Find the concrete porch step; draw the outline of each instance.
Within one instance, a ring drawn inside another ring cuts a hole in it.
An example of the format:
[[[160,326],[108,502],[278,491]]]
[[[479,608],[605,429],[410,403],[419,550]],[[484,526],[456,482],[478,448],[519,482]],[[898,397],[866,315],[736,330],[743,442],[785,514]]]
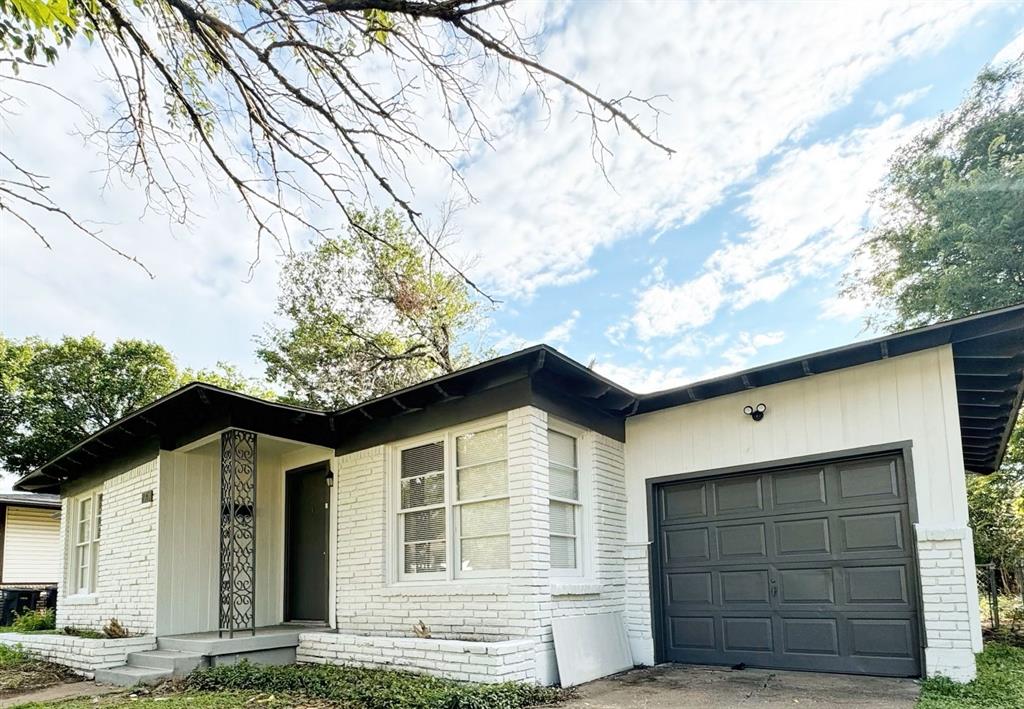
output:
[[[96,669],[95,674],[95,681],[100,684],[108,684],[125,687],[132,687],[140,684],[151,685],[157,684],[172,677],[172,670],[130,666],[125,664],[124,666],[108,669]]]
[[[206,658],[200,654],[173,650],[155,650],[130,653],[127,657],[127,664],[134,667],[164,670],[170,670],[175,678],[184,677],[194,670],[208,665]]]

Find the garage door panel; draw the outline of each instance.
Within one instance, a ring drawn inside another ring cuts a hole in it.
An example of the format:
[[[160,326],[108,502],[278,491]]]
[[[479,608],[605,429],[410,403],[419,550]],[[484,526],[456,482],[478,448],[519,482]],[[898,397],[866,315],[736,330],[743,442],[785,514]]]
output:
[[[776,511],[789,511],[795,508],[819,508],[827,502],[826,494],[825,471],[822,467],[812,469],[783,472],[770,476],[773,502]]]
[[[764,523],[746,524],[722,526],[717,528],[718,553],[720,560],[733,560],[739,557],[767,559],[767,549],[765,527]]]
[[[708,616],[680,616],[671,618],[669,639],[671,648],[705,650],[716,650],[715,618]]]
[[[905,551],[904,516],[903,511],[886,511],[840,517],[840,549],[845,552]]]
[[[671,605],[699,605],[710,606],[714,603],[712,588],[712,574],[708,572],[693,572],[691,573],[672,573],[667,575],[666,601]]]
[[[910,619],[900,618],[852,618],[847,621],[850,634],[850,644],[851,654],[856,656],[890,658],[913,658],[916,650],[913,630]]]
[[[835,586],[834,574],[832,568],[809,568],[805,569],[789,569],[777,571],[779,590],[779,600],[781,605],[810,603],[819,604],[834,604],[837,596]]]
[[[783,652],[789,654],[806,654],[832,656],[840,655],[839,631],[837,619],[832,618],[780,618]]]
[[[830,527],[828,518],[818,518],[814,519],[797,519],[774,522],[775,538],[775,549],[777,557],[796,554],[827,554],[831,552],[830,537]]]
[[[738,513],[756,515],[765,511],[765,503],[762,485],[762,480],[759,476],[735,480],[725,480],[716,482],[714,486],[716,503],[715,510],[716,515],[729,515]]]
[[[721,591],[721,604],[726,607],[735,607],[739,605],[756,604],[768,604],[770,600],[770,593],[768,573],[767,567],[762,569],[747,569],[732,571],[721,571],[719,576]]]
[[[682,528],[682,529],[665,530],[663,543],[664,553],[663,563],[668,568],[700,562],[710,561],[711,555],[709,540],[709,530],[705,528]]]
[[[904,564],[897,566],[867,566],[849,567],[844,569],[846,594],[846,602],[851,605],[868,604],[892,604],[911,605],[912,599],[908,582],[908,570]]]
[[[707,495],[707,483],[701,482],[675,486],[661,489],[661,517],[663,522],[691,521],[707,517],[708,512]]]
[[[769,653],[774,652],[772,617],[724,617],[722,621],[723,635],[723,650],[727,652],[732,651],[740,651]]]
[[[838,466],[839,482],[839,493],[842,500],[851,501],[858,505],[863,504],[865,498],[882,499],[893,501],[901,499],[901,487],[895,460],[881,460],[844,464]]]
[[[890,456],[662,485],[656,497],[666,506],[658,511],[658,538],[660,545],[663,660],[717,664],[745,663],[752,666],[903,676],[919,676],[920,662],[912,538],[902,462]]]

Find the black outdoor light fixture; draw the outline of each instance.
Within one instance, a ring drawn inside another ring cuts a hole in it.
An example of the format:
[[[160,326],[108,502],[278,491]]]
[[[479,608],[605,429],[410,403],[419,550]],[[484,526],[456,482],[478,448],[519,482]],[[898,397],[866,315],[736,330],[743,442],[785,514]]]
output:
[[[767,408],[764,403],[760,403],[755,406],[748,405],[744,407],[743,412],[752,418],[755,422],[763,420]]]
[[[326,483],[329,488],[333,487],[334,479],[334,475],[332,470],[328,469],[326,472],[325,479]]]

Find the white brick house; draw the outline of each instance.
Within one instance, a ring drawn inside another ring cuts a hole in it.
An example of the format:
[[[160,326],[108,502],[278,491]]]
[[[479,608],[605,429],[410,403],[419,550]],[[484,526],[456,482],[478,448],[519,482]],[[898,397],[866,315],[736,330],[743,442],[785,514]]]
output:
[[[201,384],[190,385],[106,428],[18,482],[24,490],[61,492],[63,549],[58,624],[98,627],[114,616],[134,631],[159,637],[300,623],[299,661],[396,666],[474,681],[558,681],[552,618],[613,613],[623,621],[635,663],[697,662],[910,676],[944,674],[963,680],[972,677],[981,637],[964,475],[997,469],[1024,392],[1024,305],[807,356],[651,395],[636,395],[545,346],[534,347],[338,412],[309,411],[253,399]]]

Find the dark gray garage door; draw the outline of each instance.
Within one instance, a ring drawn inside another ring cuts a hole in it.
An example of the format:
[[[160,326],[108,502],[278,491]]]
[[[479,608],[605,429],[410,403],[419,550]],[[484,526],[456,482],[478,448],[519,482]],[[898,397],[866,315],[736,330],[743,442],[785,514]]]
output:
[[[916,584],[904,467],[899,456],[888,456],[666,484],[655,488],[656,522],[655,613],[660,615],[659,645],[663,661],[720,664],[916,677],[920,671]]]

